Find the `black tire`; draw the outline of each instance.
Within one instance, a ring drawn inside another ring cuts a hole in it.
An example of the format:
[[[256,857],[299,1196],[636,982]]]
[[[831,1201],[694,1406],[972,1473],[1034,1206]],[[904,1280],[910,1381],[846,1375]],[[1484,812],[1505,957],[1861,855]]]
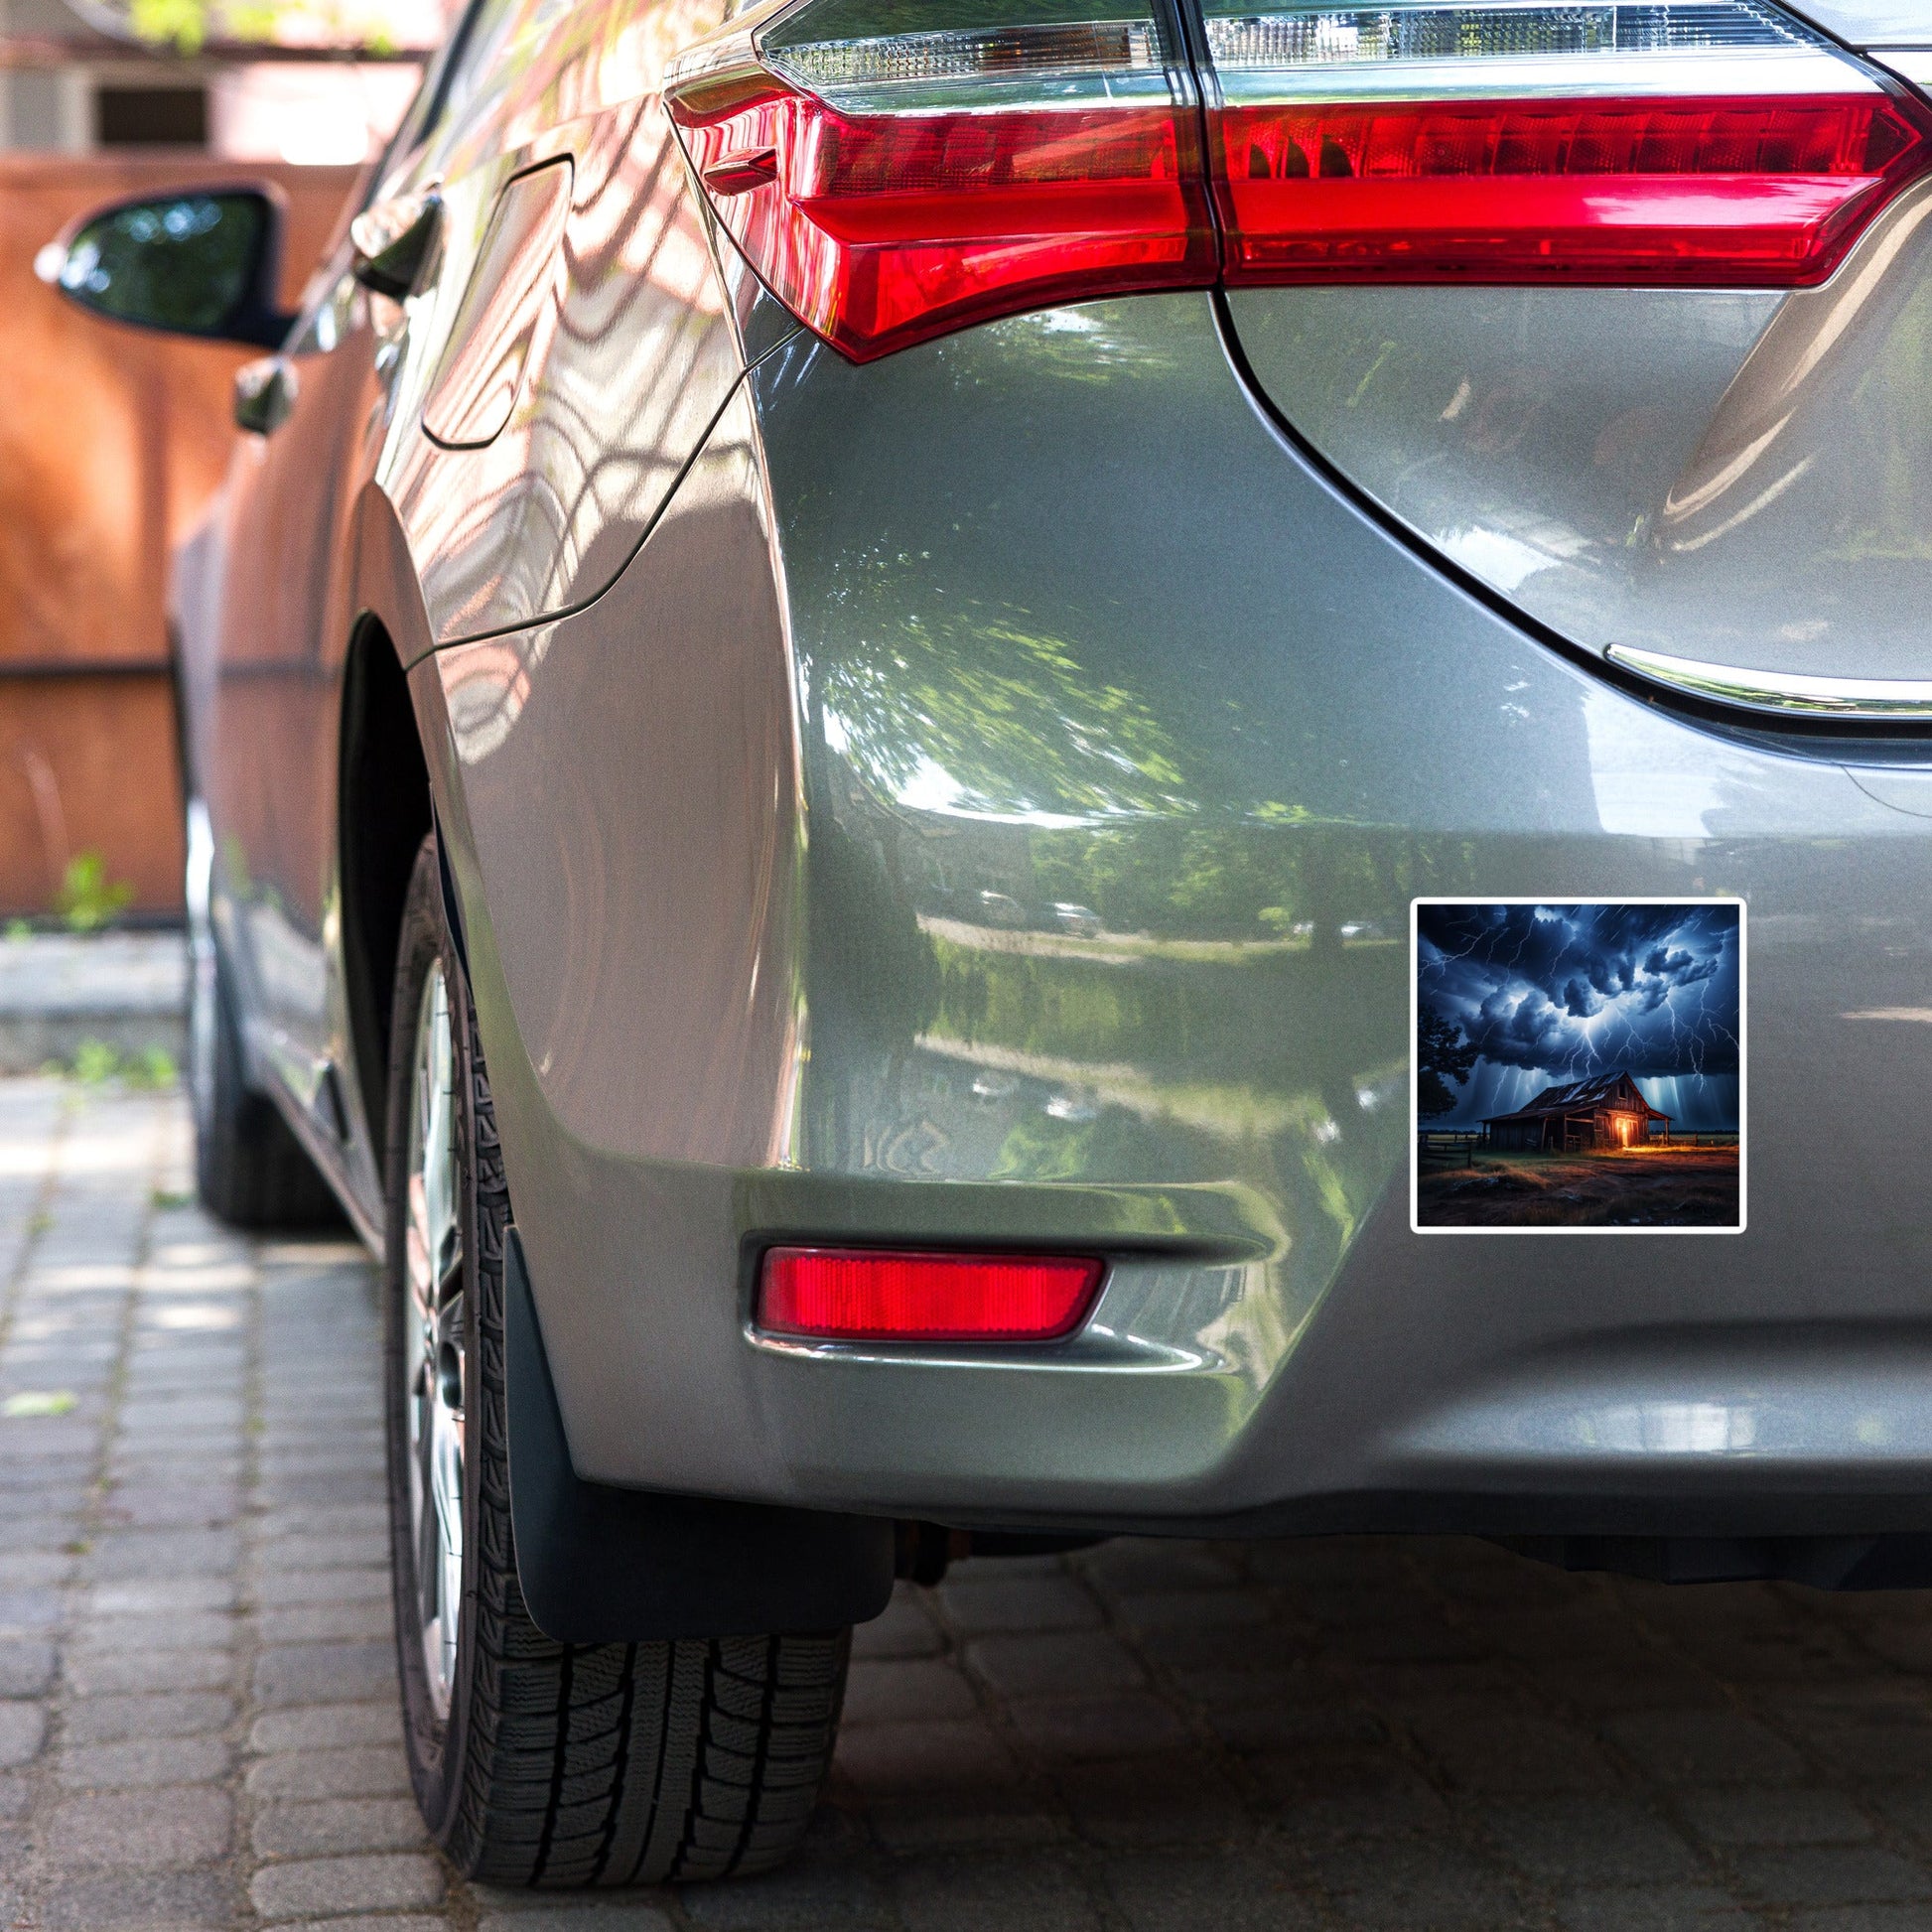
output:
[[[553,1643],[530,1620],[518,1583],[509,1509],[503,1359],[503,1245],[509,1206],[487,1080],[464,975],[446,929],[434,836],[419,852],[402,924],[394,996],[387,1122],[386,1375],[394,1591],[405,1734],[415,1794],[430,1832],[463,1875],[506,1886],[577,1886],[685,1881],[760,1871],[784,1862],[804,1836],[833,1747],[846,1671],[850,1632],[590,1645]],[[462,1297],[462,1312],[444,1329],[462,1360],[463,1531],[461,1608],[443,1715],[433,1688],[420,1570],[440,1568],[411,1523],[411,1404],[425,1329],[405,1274],[414,1065],[425,985],[439,966],[449,1005],[459,1260],[424,1269]]]
[[[248,1086],[232,988],[210,933],[196,934],[192,950],[188,1079],[195,1130],[197,1190],[204,1205],[220,1220],[242,1229],[307,1229],[341,1224],[342,1211],[326,1181],[270,1098]]]

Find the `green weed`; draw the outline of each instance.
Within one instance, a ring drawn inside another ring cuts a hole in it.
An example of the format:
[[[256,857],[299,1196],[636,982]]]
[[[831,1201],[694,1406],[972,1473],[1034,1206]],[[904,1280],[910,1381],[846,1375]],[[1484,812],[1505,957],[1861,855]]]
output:
[[[64,1416],[75,1408],[77,1399],[70,1391],[29,1391],[19,1392],[6,1398],[0,1405],[0,1413],[9,1419],[31,1419]]]
[[[69,864],[55,903],[69,932],[89,933],[108,923],[130,904],[135,893],[129,884],[109,880],[105,857],[97,848],[75,854]]]
[[[110,1041],[90,1038],[80,1041],[70,1064],[50,1063],[48,1071],[85,1087],[98,1087],[116,1079],[129,1090],[156,1090],[174,1085],[178,1078],[178,1067],[172,1052],[156,1043],[125,1052]]]

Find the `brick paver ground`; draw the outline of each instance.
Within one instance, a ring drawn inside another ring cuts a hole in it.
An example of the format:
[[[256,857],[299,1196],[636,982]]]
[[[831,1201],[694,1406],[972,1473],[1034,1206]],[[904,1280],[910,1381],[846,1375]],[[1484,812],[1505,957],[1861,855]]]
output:
[[[370,1271],[347,1244],[241,1241],[190,1205],[180,1099],[0,1081],[0,1925],[69,1932],[351,1925],[365,1932],[855,1928],[1186,1932],[1434,1927],[1895,1932],[1932,1926],[1932,1598],[1834,1597],[1768,1586],[1677,1590],[1555,1574],[1475,1543],[1355,1540],[1280,1546],[1121,1543],[1058,1561],[965,1565],[937,1591],[902,1587],[887,1616],[861,1632],[836,1779],[806,1857],[780,1877],[612,1902],[483,1893],[454,1881],[425,1845],[407,1793],[394,1710]]]

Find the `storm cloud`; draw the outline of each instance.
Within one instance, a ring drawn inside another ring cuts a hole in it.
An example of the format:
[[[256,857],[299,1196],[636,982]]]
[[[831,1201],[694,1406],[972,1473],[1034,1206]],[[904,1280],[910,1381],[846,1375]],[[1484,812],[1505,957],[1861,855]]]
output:
[[[1427,904],[1418,908],[1419,998],[1458,1025],[1482,1057],[1496,1066],[1539,1070],[1561,1080],[1611,1069],[1657,1077],[1736,1074],[1739,1063],[1739,910],[1722,903],[1551,904]]]

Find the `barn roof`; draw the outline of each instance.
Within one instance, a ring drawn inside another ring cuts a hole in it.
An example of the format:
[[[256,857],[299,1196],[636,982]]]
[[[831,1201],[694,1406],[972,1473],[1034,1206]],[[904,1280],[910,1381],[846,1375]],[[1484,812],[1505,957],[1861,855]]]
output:
[[[1593,1075],[1572,1083],[1548,1087],[1524,1106],[1512,1112],[1484,1118],[1487,1125],[1590,1111],[1619,1102],[1627,1109],[1631,1094],[1649,1119],[1672,1119],[1646,1102],[1627,1070]]]

